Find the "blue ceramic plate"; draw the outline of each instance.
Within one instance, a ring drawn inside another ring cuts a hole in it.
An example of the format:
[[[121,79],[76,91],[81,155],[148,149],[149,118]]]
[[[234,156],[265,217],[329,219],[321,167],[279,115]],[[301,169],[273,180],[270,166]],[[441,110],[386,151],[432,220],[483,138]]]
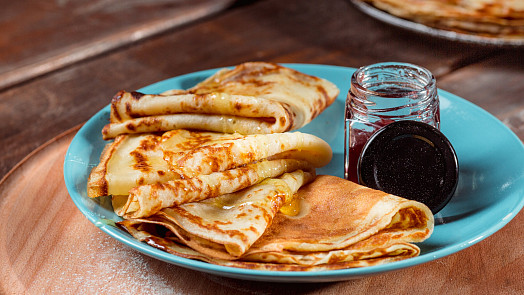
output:
[[[383,265],[360,268],[328,271],[304,272],[261,271],[220,266],[183,258],[159,250],[136,240],[112,224],[122,219],[114,214],[110,206],[88,198],[86,194],[86,182],[91,169],[99,163],[99,156],[105,144],[101,136],[101,129],[109,121],[109,105],[94,116],[81,128],[72,141],[65,158],[64,169],[65,183],[73,201],[83,214],[105,233],[128,246],[149,256],[183,267],[217,275],[236,278],[265,281],[294,282],[315,282],[345,280],[401,269],[434,260],[464,249],[490,236],[514,218],[524,204],[524,147],[519,138],[497,119],[474,104],[447,92],[439,90],[441,102],[441,129],[455,148],[460,164],[460,179],[455,195],[445,208],[436,215],[436,226],[432,236],[419,245],[422,251],[418,257]],[[317,118],[301,130],[321,137],[331,145],[334,155],[331,164],[319,170],[317,174],[329,174],[343,177],[343,135],[344,103],[351,75],[355,69],[342,67],[319,65],[292,64],[285,65],[302,72],[328,79],[340,87],[340,94],[336,101]],[[140,89],[144,93],[157,93],[170,89],[187,89],[213,74],[217,70],[206,70],[169,79]]]

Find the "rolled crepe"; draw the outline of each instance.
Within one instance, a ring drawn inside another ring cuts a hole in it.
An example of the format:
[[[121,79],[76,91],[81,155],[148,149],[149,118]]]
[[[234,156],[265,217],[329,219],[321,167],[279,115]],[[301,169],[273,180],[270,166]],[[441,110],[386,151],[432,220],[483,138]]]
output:
[[[179,129],[193,129],[228,133],[257,134],[278,133],[301,128],[317,116],[335,100],[339,92],[338,88],[332,83],[324,79],[304,74],[294,70],[271,63],[259,62],[248,62],[231,69],[222,69],[204,81],[185,91],[175,90],[156,95],[121,91],[113,97],[111,105],[110,123],[104,127],[102,132],[104,139],[111,139],[120,134],[165,131]]]
[[[304,271],[334,269],[375,265],[405,259],[419,255],[420,250],[414,243],[424,241],[433,233],[434,221],[431,211],[424,204],[399,197],[365,187],[334,176],[319,176],[314,181],[300,189],[294,199],[299,201],[300,212],[294,216],[279,213],[273,219],[271,224],[260,238],[235,260],[226,255],[216,255],[217,249],[205,252],[167,230],[168,235],[159,235],[156,227],[151,227],[152,223],[133,220],[120,222],[119,224],[138,239],[177,255],[227,266],[268,270],[285,270]],[[169,228],[165,223],[160,222],[156,224]]]

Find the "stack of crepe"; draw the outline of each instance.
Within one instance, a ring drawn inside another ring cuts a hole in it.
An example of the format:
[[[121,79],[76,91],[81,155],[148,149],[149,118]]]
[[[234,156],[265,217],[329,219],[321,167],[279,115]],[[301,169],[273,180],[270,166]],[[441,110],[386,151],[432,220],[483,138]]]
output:
[[[366,266],[408,258],[419,254],[419,248],[411,243],[425,240],[433,230],[433,218],[430,211],[422,204],[369,189],[339,178],[327,176],[316,177],[315,169],[328,164],[332,157],[331,148],[325,141],[311,134],[287,131],[302,127],[324,110],[336,97],[338,89],[328,81],[300,73],[277,65],[264,63],[249,63],[221,71],[189,90],[174,90],[156,96],[122,92],[113,99],[110,122],[103,130],[105,138],[115,137],[102,152],[99,164],[91,171],[87,189],[89,197],[111,196],[115,212],[125,219],[118,224],[139,240],[176,255],[227,266],[274,270],[316,270]]]
[[[520,38],[524,37],[524,1],[518,0],[454,0],[450,1],[434,0],[363,0],[393,15],[429,26],[441,29],[482,36],[502,38]]]
[[[262,270],[307,271],[326,270],[377,265],[417,256],[421,251],[414,243],[427,239],[433,231],[433,215],[425,205],[368,188],[337,177],[322,175],[299,190],[287,207],[275,214],[279,204],[262,201],[266,191],[249,190],[241,195],[228,195],[166,209],[148,219],[128,219],[119,224],[136,238],[162,250],[187,258],[196,259],[220,265]]]

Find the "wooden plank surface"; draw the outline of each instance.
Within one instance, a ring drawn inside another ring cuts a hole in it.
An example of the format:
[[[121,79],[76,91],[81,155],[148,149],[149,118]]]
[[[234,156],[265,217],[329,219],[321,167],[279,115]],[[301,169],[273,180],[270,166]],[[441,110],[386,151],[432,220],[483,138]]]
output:
[[[520,139],[524,141],[524,57],[523,50],[518,50],[514,49],[505,51],[488,58],[455,71],[439,79],[438,86],[464,98],[487,110],[503,122],[515,132]]]
[[[47,1],[25,0],[23,1],[0,1],[0,29],[2,33],[0,39],[0,89],[14,85],[75,63],[133,43],[213,14],[227,8],[234,1],[230,0],[170,0],[130,1],[108,0],[81,1],[75,0]]]
[[[281,62],[329,64],[353,67],[384,61],[412,62],[427,67],[437,76],[438,86],[473,102],[499,118],[524,140],[524,50],[517,48],[486,47],[443,40],[394,28],[369,17],[358,11],[346,0],[307,1],[293,0],[267,0],[263,1],[244,1],[239,5],[208,18],[169,30],[123,47],[90,56],[84,55],[73,63],[56,65],[48,74],[27,80],[35,69],[21,61],[39,50],[20,48],[27,52],[0,53],[0,74],[18,70],[24,82],[0,90],[0,178],[32,151],[62,132],[84,122],[109,102],[111,97],[120,89],[134,90],[163,79],[199,70],[232,65],[253,60]],[[136,282],[128,282],[128,293],[141,289],[145,293],[223,294],[240,293],[317,293],[390,294],[423,293],[479,294],[485,292],[496,294],[520,294],[524,292],[524,248],[521,241],[524,236],[524,218],[522,213],[500,231],[478,244],[458,253],[421,266],[355,281],[323,284],[269,284],[221,278],[165,264],[125,248],[99,231],[85,219],[69,200],[61,179],[62,158],[68,141],[64,139],[49,145],[20,167],[26,171],[36,169],[51,180],[45,192],[53,192],[56,199],[36,200],[30,185],[18,187],[16,197],[0,190],[0,214],[11,217],[29,217],[0,228],[1,235],[6,235],[8,239],[0,239],[0,252],[10,249],[3,262],[16,269],[1,274],[0,283],[6,278],[13,288],[32,288],[33,293],[40,293],[38,282],[45,284],[47,293],[59,290],[47,280],[54,276],[71,293],[82,291],[78,285],[111,292],[122,285],[123,278],[135,278]],[[118,1],[94,1],[91,5],[102,7],[100,11],[110,11],[109,5],[117,5],[116,11],[126,11],[127,17],[119,19],[126,24],[108,35],[134,41],[128,30],[134,17],[137,23],[149,24],[138,1],[131,1],[126,8]],[[35,48],[49,46],[55,54],[36,57],[33,63],[51,61],[50,56],[62,56],[66,59],[79,49],[90,50],[82,41],[104,40],[84,32],[84,38],[72,39],[70,44],[56,36],[48,43],[34,39]],[[21,198],[23,205],[37,201],[51,209],[32,215],[22,205],[16,206],[16,198]],[[17,1],[0,14],[2,21],[13,11],[26,11],[25,6],[33,0]],[[168,16],[172,1],[152,1],[160,19]],[[78,248],[78,237],[70,233],[61,241],[59,230],[73,228],[88,241]],[[39,236],[19,236],[16,228],[33,228],[41,232]],[[16,252],[17,247],[29,254],[39,242],[44,244],[31,260]],[[43,11],[53,5],[82,5],[74,1],[57,1],[41,5]],[[21,181],[22,174],[18,169],[10,175],[11,186]],[[112,264],[103,266],[93,256],[93,249]],[[5,213],[8,205],[23,210],[24,214]],[[57,30],[49,30],[40,34],[51,37]],[[114,249],[123,257],[118,259],[110,254]],[[19,29],[28,37],[33,33],[29,29]],[[53,206],[57,206],[66,213],[59,215]],[[59,264],[62,258],[75,265]],[[121,284],[111,286],[111,277]],[[39,31],[36,18],[32,29]],[[46,226],[38,223],[40,217],[44,218]],[[40,161],[45,162],[44,166],[34,166]],[[111,22],[101,18],[102,23],[106,25]],[[42,234],[45,230],[50,230],[49,236]],[[57,228],[48,224],[56,221]]]

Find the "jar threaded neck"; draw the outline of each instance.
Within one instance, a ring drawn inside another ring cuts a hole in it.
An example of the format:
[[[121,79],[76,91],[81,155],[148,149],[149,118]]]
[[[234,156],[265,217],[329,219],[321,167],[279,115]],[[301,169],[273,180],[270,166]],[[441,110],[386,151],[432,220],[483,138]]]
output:
[[[436,97],[438,105],[437,89],[435,79],[431,72],[424,68],[415,65],[404,63],[381,63],[360,68],[352,75],[351,82],[351,88],[348,94],[348,101],[355,116],[359,115],[389,117],[399,117],[408,116],[411,114],[420,115],[434,108]]]

